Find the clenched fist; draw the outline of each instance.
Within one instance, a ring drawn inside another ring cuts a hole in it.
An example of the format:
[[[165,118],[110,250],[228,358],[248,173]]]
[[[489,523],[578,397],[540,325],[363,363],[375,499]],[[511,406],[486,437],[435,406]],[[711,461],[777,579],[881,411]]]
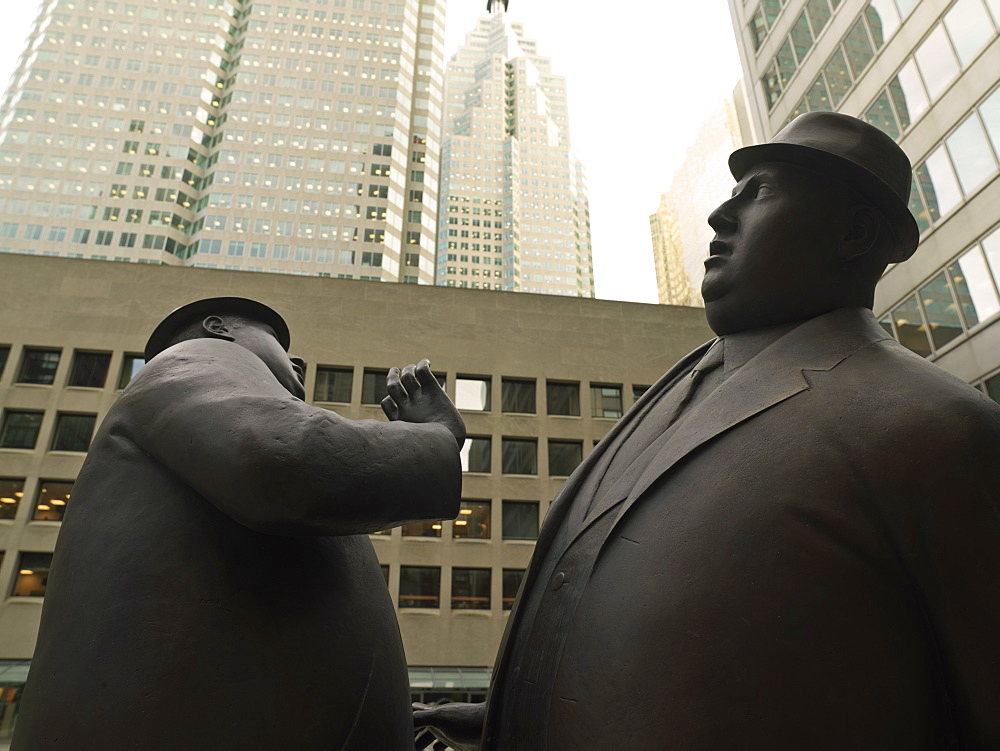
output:
[[[415,366],[411,364],[402,369],[392,368],[387,375],[388,396],[381,402],[382,410],[391,421],[401,420],[416,423],[438,422],[448,428],[456,438],[459,448],[463,446],[466,435],[466,429],[463,421],[453,403],[445,393],[430,369],[429,360],[423,359]]]

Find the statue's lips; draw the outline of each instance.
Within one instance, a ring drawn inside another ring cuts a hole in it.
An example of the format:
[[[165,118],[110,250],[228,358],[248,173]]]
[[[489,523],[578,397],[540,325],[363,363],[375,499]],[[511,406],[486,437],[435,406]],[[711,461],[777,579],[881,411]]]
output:
[[[709,248],[710,254],[704,261],[706,268],[711,268],[719,265],[732,254],[731,248],[722,241],[715,240],[710,243]]]

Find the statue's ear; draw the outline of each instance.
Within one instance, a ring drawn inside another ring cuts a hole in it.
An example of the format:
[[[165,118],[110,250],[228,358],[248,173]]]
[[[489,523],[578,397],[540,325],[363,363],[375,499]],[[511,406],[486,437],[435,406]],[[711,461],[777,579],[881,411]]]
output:
[[[202,323],[203,330],[208,337],[222,339],[233,342],[234,338],[230,333],[225,320],[218,316],[208,316]]]
[[[848,211],[845,232],[838,250],[838,256],[841,260],[849,261],[869,254],[877,244],[879,236],[882,231],[883,220],[877,210],[865,203],[858,203]]]

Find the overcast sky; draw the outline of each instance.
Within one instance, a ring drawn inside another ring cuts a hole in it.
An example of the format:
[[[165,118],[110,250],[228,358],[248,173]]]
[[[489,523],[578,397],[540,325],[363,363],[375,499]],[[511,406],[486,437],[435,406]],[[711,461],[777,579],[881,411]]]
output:
[[[574,148],[587,169],[592,223],[597,297],[608,299],[657,302],[648,220],[700,125],[720,99],[731,93],[741,74],[727,4],[718,0],[625,0],[619,3],[601,3],[596,0],[510,0],[510,18],[524,23],[527,37],[537,39],[539,53],[552,59],[554,72],[567,77],[571,134]],[[4,0],[4,22],[0,30],[0,84],[6,86],[39,4],[34,0]],[[446,57],[450,57],[485,11],[485,0],[449,0]]]

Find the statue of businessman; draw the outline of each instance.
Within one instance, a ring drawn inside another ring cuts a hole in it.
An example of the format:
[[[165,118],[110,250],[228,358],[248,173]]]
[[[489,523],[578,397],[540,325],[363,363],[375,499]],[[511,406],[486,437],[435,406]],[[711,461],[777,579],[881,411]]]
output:
[[[178,308],[157,327],[146,346],[147,363],[111,409],[96,436],[80,474],[57,545],[35,653],[13,741],[14,751],[136,751],[292,749],[299,751],[411,749],[413,733],[406,664],[394,611],[368,533],[412,520],[450,518],[458,514],[461,480],[459,449],[465,437],[464,424],[425,363],[390,372],[386,411],[395,422],[351,421],[303,402],[302,361],[288,355],[289,331],[279,314],[261,303],[240,298],[212,298]]]
[[[585,748],[646,750],[1000,748],[1000,405],[894,342],[871,315],[875,286],[887,264],[905,261],[917,247],[918,229],[907,207],[912,173],[907,157],[889,137],[860,120],[834,113],[810,113],[795,120],[767,144],[740,149],[729,158],[737,187],[708,220],[715,231],[702,290],[709,324],[719,336],[678,363],[635,405],[572,476],[550,509],[501,646],[487,703],[419,709],[414,719],[457,748],[496,751],[568,751]]]

